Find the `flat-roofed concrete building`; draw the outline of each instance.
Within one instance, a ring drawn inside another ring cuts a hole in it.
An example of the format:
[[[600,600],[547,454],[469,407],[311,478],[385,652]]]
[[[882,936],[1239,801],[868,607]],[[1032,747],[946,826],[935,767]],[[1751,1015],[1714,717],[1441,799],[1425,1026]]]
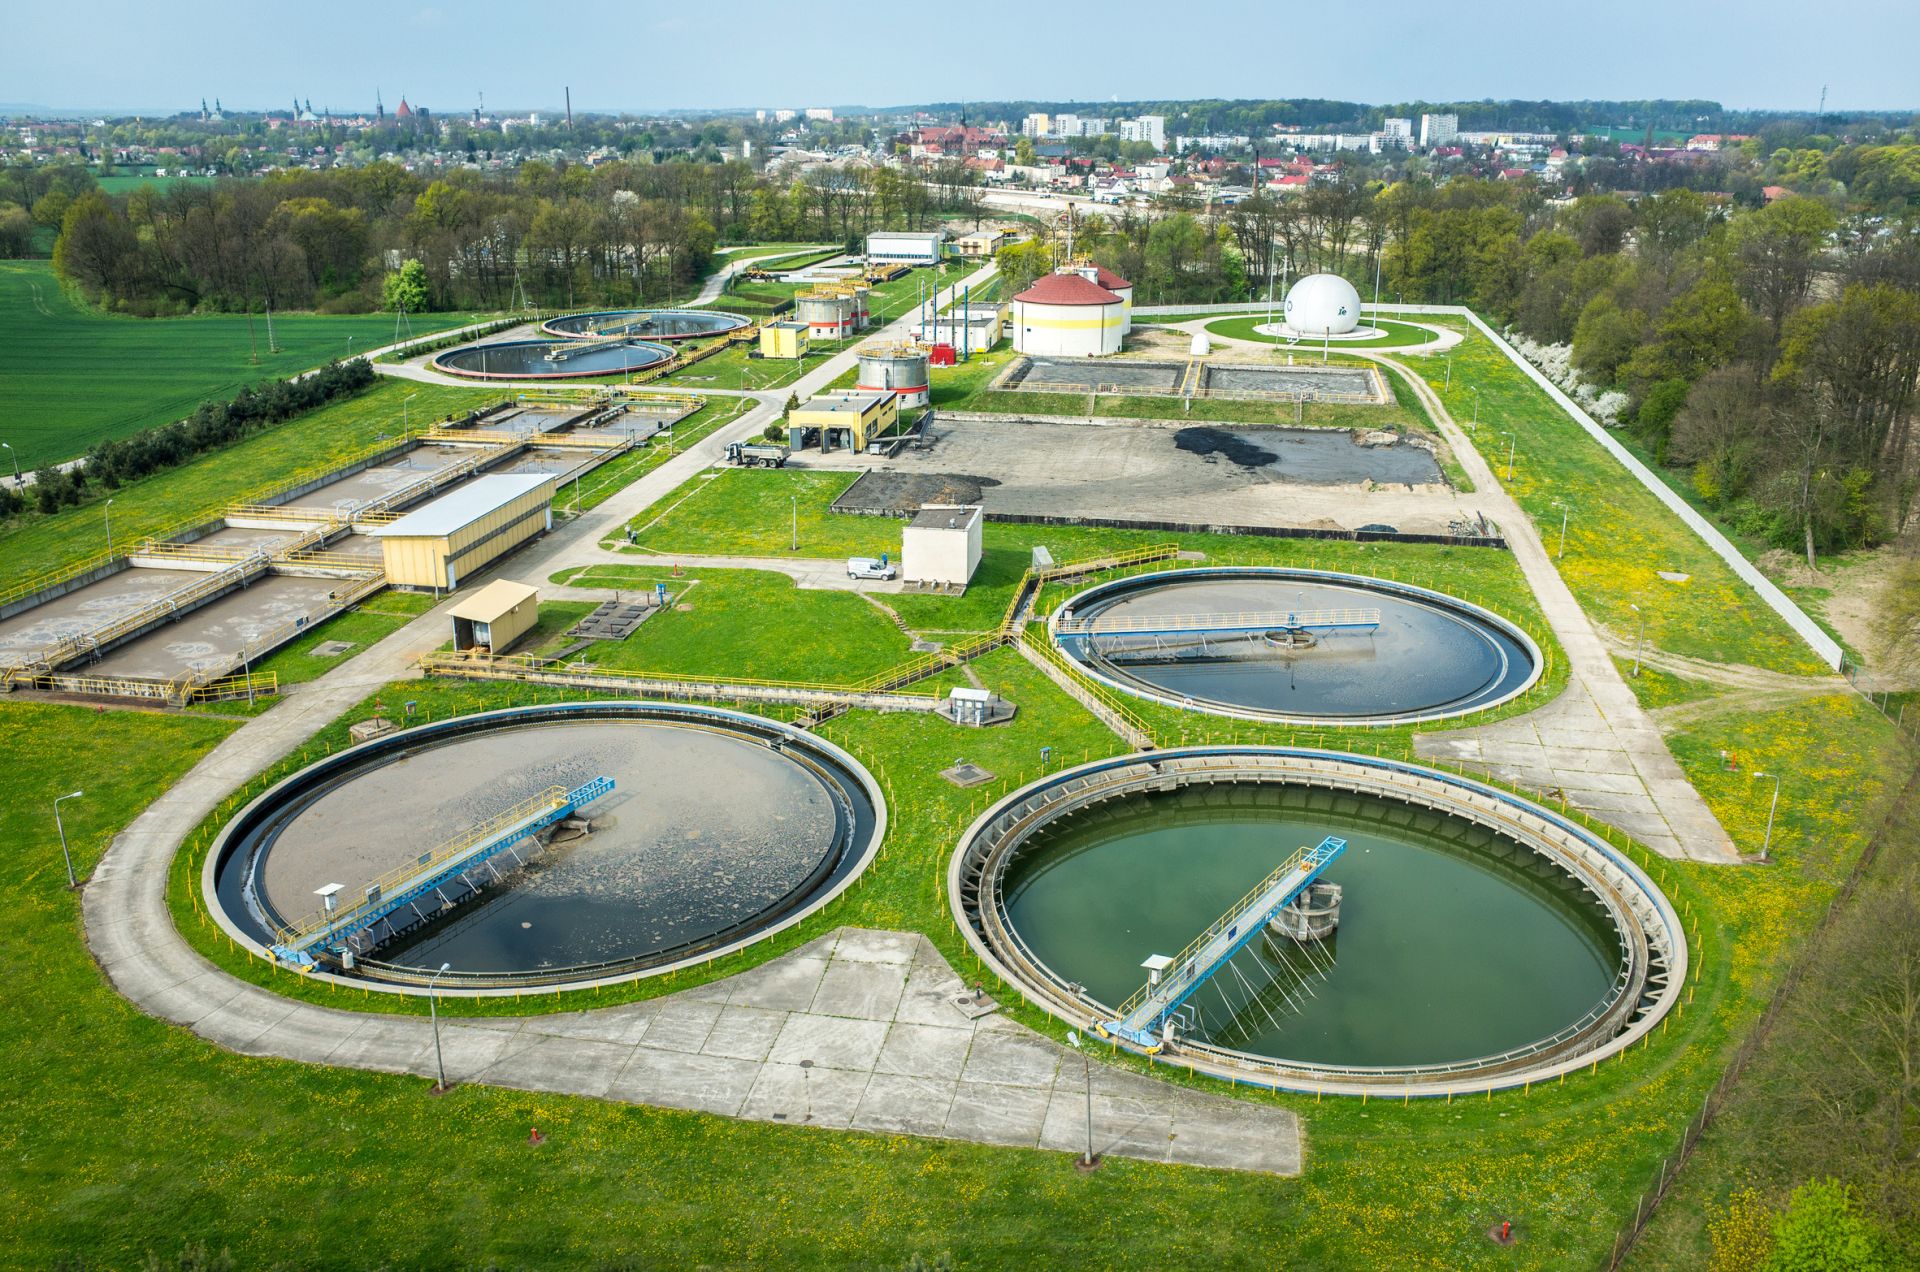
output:
[[[983,507],[978,506],[950,505],[923,505],[902,532],[902,577],[906,582],[951,587],[965,587],[982,558]]]
[[[479,477],[370,533],[380,540],[383,562],[390,583],[397,587],[454,590],[462,578],[468,577],[521,544],[550,528],[553,479],[549,474],[500,474]]]
[[[803,449],[807,430],[818,430],[822,449],[849,449],[860,453],[873,440],[891,429],[898,420],[899,398],[893,391],[841,390],[816,396],[789,412],[787,420],[791,447],[796,450]]]

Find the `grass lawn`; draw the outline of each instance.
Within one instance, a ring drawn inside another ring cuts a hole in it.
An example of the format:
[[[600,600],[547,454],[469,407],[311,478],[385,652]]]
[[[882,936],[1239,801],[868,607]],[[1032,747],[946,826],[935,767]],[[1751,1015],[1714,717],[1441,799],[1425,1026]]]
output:
[[[667,461],[671,455],[693,444],[752,408],[754,404],[750,398],[715,398],[675,425],[672,445],[659,436],[629,450],[586,474],[579,480],[577,492],[573,482],[567,483],[556,496],[556,511],[568,512],[590,510]]]
[[[1463,426],[1474,415],[1477,389],[1480,424],[1476,440],[1497,476],[1504,478],[1509,445],[1515,456],[1510,490],[1548,541],[1557,544],[1562,501],[1571,508],[1562,574],[1591,618],[1627,641],[1634,639],[1640,619],[1631,606],[1645,613],[1647,639],[1662,649],[1715,661],[1745,663],[1791,673],[1814,674],[1826,669],[1800,639],[1705,544],[1484,337],[1456,318],[1442,323],[1466,332],[1466,341],[1451,352],[1451,389],[1443,358],[1415,357],[1406,364],[1423,376]],[[1687,576],[1684,582],[1662,579],[1661,571]]]
[[[8,349],[7,373],[0,377],[0,420],[23,468],[76,457],[101,439],[120,437],[185,416],[204,399],[229,397],[244,385],[293,374],[347,354],[349,337],[359,351],[392,341],[393,315],[277,314],[272,321],[280,353],[268,354],[264,317],[254,317],[251,342],[247,315],[203,315],[155,320],[107,315],[77,304],[61,287],[47,262],[0,262],[0,346]],[[467,314],[421,314],[411,316],[416,335],[473,321]],[[249,357],[257,341],[259,361]]]
[[[641,567],[605,566],[573,572],[568,580],[574,585],[640,591],[664,582],[678,602],[672,610],[652,616],[624,641],[596,643],[574,657],[612,668],[834,684],[855,683],[908,661],[910,640],[883,611],[854,592],[802,590],[785,574],[745,569],[692,569],[674,577],[669,566]]]
[[[141,188],[153,188],[164,190],[179,184],[211,185],[213,179],[202,176],[159,176],[152,170],[120,169],[111,175],[97,175],[95,181],[100,190],[111,196],[125,195]]]
[[[814,347],[802,359],[766,359],[747,356],[750,349],[757,351],[757,345],[738,344],[688,367],[670,373],[650,383],[659,388],[753,390],[781,387],[791,383],[851,345],[822,344]]]
[[[1207,330],[1217,335],[1264,344],[1279,350],[1296,350],[1303,353],[1321,353],[1322,346],[1310,340],[1287,342],[1254,330],[1259,326],[1266,324],[1268,319],[1264,312],[1252,317],[1229,317],[1207,324]],[[1379,328],[1383,335],[1363,340],[1344,340],[1332,343],[1332,351],[1361,348],[1386,348],[1426,344],[1435,338],[1429,330],[1409,324],[1384,320],[1364,319],[1365,325]],[[1161,323],[1181,321],[1178,317],[1152,320]]]
[[[415,429],[447,415],[501,399],[500,390],[419,384],[382,378],[364,392],[271,427],[239,443],[112,491],[115,541],[130,542],[203,513],[209,515],[299,472],[318,467],[375,443],[382,435],[401,435],[403,418]],[[84,560],[106,549],[102,499],[46,516],[30,512],[0,526],[0,579],[22,578]]]

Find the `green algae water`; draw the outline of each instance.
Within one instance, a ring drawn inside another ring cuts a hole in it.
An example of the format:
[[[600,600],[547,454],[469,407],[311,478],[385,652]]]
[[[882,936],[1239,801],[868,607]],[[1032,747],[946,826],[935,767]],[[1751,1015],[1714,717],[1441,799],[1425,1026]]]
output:
[[[1116,1006],[1145,981],[1139,964],[1151,954],[1175,954],[1298,848],[1335,834],[1350,844],[1324,877],[1344,888],[1340,926],[1333,937],[1304,951],[1282,937],[1258,937],[1191,999],[1198,1034],[1217,1044],[1278,1059],[1345,1066],[1429,1065],[1491,1055],[1550,1037],[1605,1000],[1621,962],[1620,939],[1605,911],[1567,874],[1481,826],[1394,801],[1260,783],[1243,783],[1129,797],[1072,814],[1043,829],[1010,864],[1004,890],[1008,918],[1022,940],[1052,971]]]

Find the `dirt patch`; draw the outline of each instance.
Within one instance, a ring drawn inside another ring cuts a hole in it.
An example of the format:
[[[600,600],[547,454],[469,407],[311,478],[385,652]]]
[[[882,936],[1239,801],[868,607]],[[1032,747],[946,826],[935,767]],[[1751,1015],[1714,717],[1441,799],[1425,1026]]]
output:
[[[856,480],[831,506],[834,512],[898,515],[910,514],[929,504],[970,506],[981,503],[984,492],[1002,484],[998,479],[984,476],[947,473],[917,473],[869,471]]]
[[[1277,453],[1264,448],[1241,435],[1210,427],[1192,427],[1179,430],[1175,436],[1176,445],[1180,450],[1204,457],[1218,456],[1230,462],[1253,470],[1274,463],[1280,458]]]
[[[1920,687],[1920,675],[1912,671],[1900,673],[1877,663],[1884,639],[1882,625],[1888,591],[1901,564],[1920,551],[1920,541],[1911,538],[1870,551],[1858,552],[1823,562],[1819,568],[1809,570],[1802,556],[1783,550],[1768,551],[1756,560],[1762,571],[1784,587],[1820,589],[1829,593],[1823,598],[1811,598],[1803,602],[1830,625],[1846,645],[1869,661],[1858,682],[1862,688],[1879,691]]]

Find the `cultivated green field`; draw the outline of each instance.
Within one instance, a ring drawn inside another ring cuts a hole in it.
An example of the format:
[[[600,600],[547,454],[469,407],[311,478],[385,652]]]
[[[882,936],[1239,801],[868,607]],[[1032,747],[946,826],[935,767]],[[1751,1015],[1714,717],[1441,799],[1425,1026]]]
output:
[[[251,339],[247,315],[200,315],[146,320],[99,313],[76,303],[61,287],[48,262],[0,261],[0,349],[6,349],[5,373],[0,375],[0,440],[11,443],[22,466],[30,468],[75,457],[102,439],[119,437],[182,417],[205,399],[230,396],[243,385],[294,374],[347,354],[389,343],[395,330],[393,315],[275,314],[272,325],[280,353],[269,353],[264,316],[253,316]],[[415,335],[472,321],[466,314],[423,314],[410,317]]]

